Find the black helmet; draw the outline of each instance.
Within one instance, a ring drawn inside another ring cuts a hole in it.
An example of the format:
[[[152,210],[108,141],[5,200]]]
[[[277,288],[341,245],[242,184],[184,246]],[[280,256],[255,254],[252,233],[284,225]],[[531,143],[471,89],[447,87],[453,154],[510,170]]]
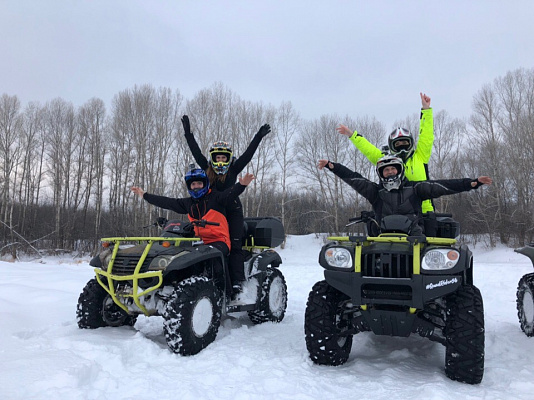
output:
[[[404,177],[404,164],[402,159],[398,157],[392,156],[386,156],[381,158],[377,161],[376,170],[380,180],[386,190],[398,189],[400,186]],[[389,166],[393,166],[398,170],[395,176],[384,177],[383,173],[384,169]]]
[[[398,127],[392,132],[390,134],[388,138],[388,144],[391,154],[406,160],[413,154],[414,150],[414,140],[409,130],[402,128]],[[409,144],[400,144],[401,141],[407,141]]]
[[[203,196],[208,192],[209,188],[209,180],[204,170],[197,168],[195,168],[186,173],[185,177],[184,177],[189,194],[194,198],[197,199]],[[202,183],[204,184],[203,188],[197,189],[191,189],[191,183],[196,181],[204,182]]]
[[[216,141],[211,147],[209,151],[210,157],[210,162],[215,172],[220,175],[227,173],[232,159],[232,155],[233,155],[231,146],[227,142],[221,141]],[[216,162],[216,155],[223,155],[227,157],[226,162]]]

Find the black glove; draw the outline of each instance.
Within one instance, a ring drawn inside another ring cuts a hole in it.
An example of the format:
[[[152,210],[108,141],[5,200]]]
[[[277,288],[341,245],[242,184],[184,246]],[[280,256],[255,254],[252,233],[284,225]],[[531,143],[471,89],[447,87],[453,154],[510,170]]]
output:
[[[256,134],[262,138],[264,137],[271,132],[271,128],[269,124],[264,124],[259,130]]]
[[[481,182],[480,182],[477,177],[477,179],[473,179],[471,182],[477,183],[475,184],[477,185],[471,187],[474,189],[478,189],[481,186],[485,184]]]
[[[189,135],[191,134],[190,123],[189,119],[187,115],[183,115],[182,120],[181,118],[182,123],[185,133],[185,135]]]
[[[329,161],[328,161],[326,165],[326,168],[330,170],[331,171],[333,171],[334,167],[335,167],[333,162]],[[332,168],[330,168],[330,164],[332,164]]]

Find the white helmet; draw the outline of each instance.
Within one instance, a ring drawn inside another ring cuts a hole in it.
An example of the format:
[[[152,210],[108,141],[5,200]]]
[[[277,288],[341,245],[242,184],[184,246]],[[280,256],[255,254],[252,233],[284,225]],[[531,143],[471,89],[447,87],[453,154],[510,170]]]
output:
[[[376,170],[380,180],[382,183],[385,189],[389,191],[394,189],[398,189],[400,186],[404,177],[404,164],[402,159],[398,157],[392,156],[386,156],[381,158],[377,161]],[[384,177],[383,173],[385,168],[390,166],[395,167],[398,172],[394,175]]]
[[[388,138],[388,144],[390,152],[394,155],[401,158],[406,161],[414,152],[414,140],[409,130],[402,128],[398,127],[392,132],[390,134]],[[401,144],[398,142],[406,142],[409,144]]]

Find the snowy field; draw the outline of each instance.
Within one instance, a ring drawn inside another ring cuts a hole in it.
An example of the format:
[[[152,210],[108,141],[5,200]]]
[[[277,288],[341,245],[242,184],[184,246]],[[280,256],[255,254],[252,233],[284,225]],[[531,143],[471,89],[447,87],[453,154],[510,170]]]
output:
[[[98,400],[115,399],[244,399],[424,399],[532,399],[534,395],[534,338],[528,339],[520,329],[516,314],[515,297],[517,283],[524,273],[534,272],[529,259],[503,247],[487,251],[482,245],[475,248],[475,284],[481,289],[485,304],[486,338],[485,376],[481,384],[472,386],[449,380],[444,373],[444,346],[420,337],[398,338],[375,336],[371,333],[361,333],[355,336],[351,356],[345,365],[337,367],[316,366],[309,360],[304,339],[304,312],[308,293],[315,282],[322,279],[323,269],[316,263],[321,243],[314,235],[290,237],[286,248],[280,251],[283,261],[281,268],[287,281],[289,296],[286,318],[279,324],[252,325],[246,314],[224,319],[215,342],[196,356],[182,357],[170,352],[164,340],[161,317],[140,317],[134,327],[106,328],[95,330],[81,330],[77,328],[75,313],[78,296],[93,272],[86,259],[49,258],[39,262],[0,262],[0,400],[52,399],[57,400],[93,399]]]

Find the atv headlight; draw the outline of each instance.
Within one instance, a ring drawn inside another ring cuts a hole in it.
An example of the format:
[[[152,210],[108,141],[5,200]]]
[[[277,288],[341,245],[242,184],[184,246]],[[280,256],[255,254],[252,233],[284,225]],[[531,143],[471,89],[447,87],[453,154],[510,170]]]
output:
[[[459,251],[452,249],[434,249],[427,252],[424,256],[422,262],[421,267],[426,270],[444,270],[453,268],[457,263],[459,259]]]
[[[151,270],[163,270],[175,259],[179,257],[188,253],[187,251],[184,251],[174,255],[161,255],[157,257],[154,258],[150,264],[148,269]]]
[[[351,252],[348,249],[340,247],[331,247],[325,251],[325,259],[328,264],[333,267],[340,268],[353,268],[353,264]]]

